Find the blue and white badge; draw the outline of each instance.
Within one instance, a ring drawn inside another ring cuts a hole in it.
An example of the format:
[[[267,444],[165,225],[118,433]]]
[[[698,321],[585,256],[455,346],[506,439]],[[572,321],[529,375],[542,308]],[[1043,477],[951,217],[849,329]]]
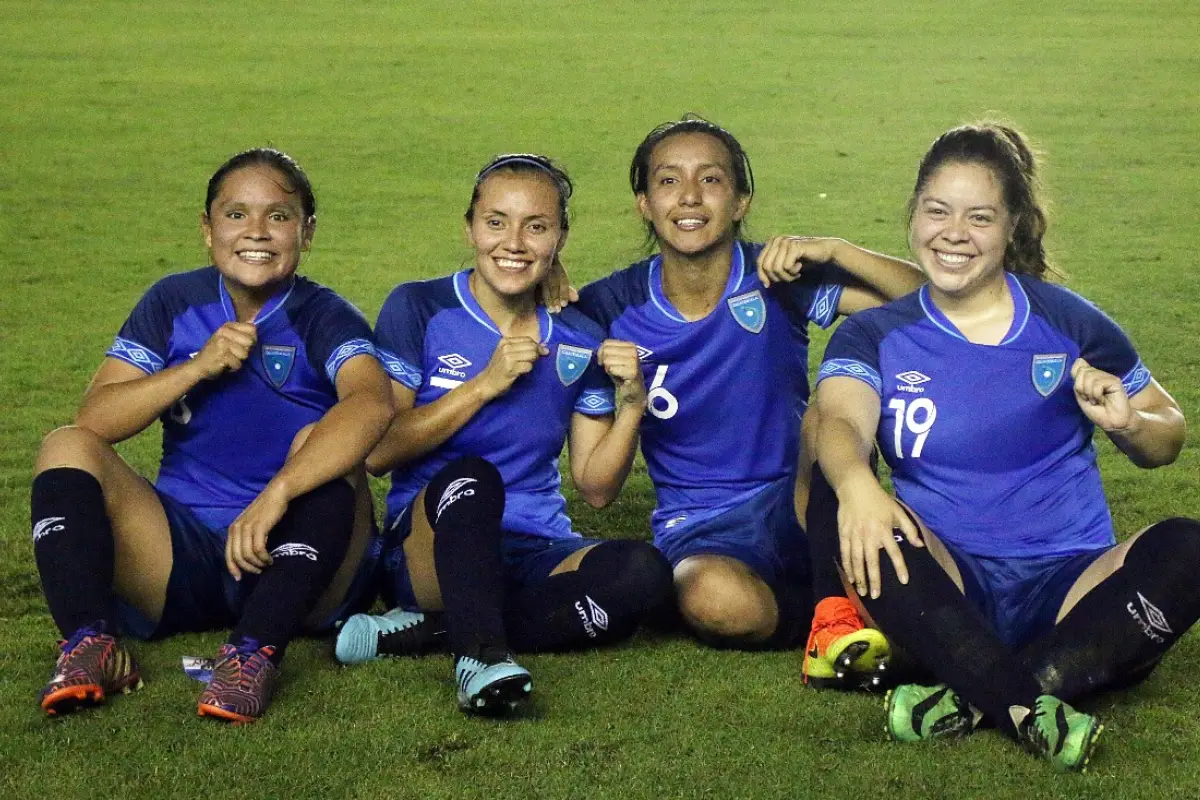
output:
[[[730,298],[727,302],[735,320],[741,327],[750,332],[757,334],[764,328],[766,319],[766,309],[764,300],[759,290],[755,290],[745,294]]]
[[[592,357],[593,350],[564,344],[559,344],[556,356],[556,370],[559,377],[564,386],[569,386],[579,379],[584,373]]]
[[[289,376],[295,361],[296,347],[290,346],[264,345],[262,349],[262,362],[269,380],[277,388],[281,388]]]
[[[1055,391],[1061,383],[1066,371],[1067,354],[1038,354],[1033,356],[1031,372],[1032,380],[1035,388],[1041,396],[1047,397]]]

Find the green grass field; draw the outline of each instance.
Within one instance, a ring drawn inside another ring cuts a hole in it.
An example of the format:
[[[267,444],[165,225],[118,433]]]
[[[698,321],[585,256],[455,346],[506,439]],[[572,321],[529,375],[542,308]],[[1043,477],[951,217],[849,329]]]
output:
[[[741,654],[706,650],[683,638],[638,638],[628,646],[587,655],[529,657],[539,690],[532,714],[507,724],[466,718],[456,711],[445,657],[339,670],[316,641],[293,646],[281,694],[262,724],[237,730],[194,718],[195,685],[178,668],[180,655],[213,652],[218,633],[135,646],[148,683],[142,693],[62,721],[45,720],[34,700],[53,662],[55,632],[40,595],[28,530],[28,474],[41,436],[70,419],[85,384],[135,300],[157,276],[207,263],[197,224],[210,171],[236,150],[269,143],[295,154],[316,182],[320,223],[307,274],[340,290],[372,319],[392,284],[452,271],[467,259],[460,223],[474,172],[494,152],[545,151],[567,165],[578,185],[567,265],[580,285],[639,257],[642,238],[625,179],[633,148],[654,124],[694,110],[739,134],[759,179],[750,232],[837,235],[889,252],[906,253],[902,209],[920,156],[933,137],[955,123],[993,113],[1017,122],[1047,151],[1046,177],[1053,204],[1050,244],[1072,285],[1121,321],[1153,371],[1194,421],[1200,418],[1200,275],[1194,262],[1200,189],[1200,13],[1189,0],[996,4],[778,3],[732,0],[713,7],[682,2],[532,3],[311,3],[260,7],[233,3],[0,3],[0,428],[0,797],[209,796],[244,792],[267,797],[778,797],[873,798],[1200,797],[1200,702],[1193,687],[1200,640],[1189,634],[1151,680],[1131,693],[1086,702],[1109,726],[1088,776],[1058,776],[990,731],[957,745],[901,746],[885,742],[877,697],[818,694],[799,684],[799,654]],[[1200,515],[1200,454],[1193,439],[1174,467],[1141,474],[1103,441],[1101,459],[1118,526],[1126,533],[1171,514]],[[653,496],[641,471],[614,507],[598,513],[571,502],[578,528],[594,536],[644,537]],[[122,447],[130,462],[152,475],[159,441],[152,431]]]

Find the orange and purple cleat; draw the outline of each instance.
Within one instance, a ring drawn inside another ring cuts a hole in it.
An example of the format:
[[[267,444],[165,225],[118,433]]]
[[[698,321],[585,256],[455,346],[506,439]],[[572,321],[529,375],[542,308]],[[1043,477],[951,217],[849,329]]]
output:
[[[279,676],[279,668],[269,659],[276,653],[273,646],[259,646],[254,640],[245,640],[241,646],[222,644],[209,683],[199,697],[197,714],[236,724],[255,722],[264,714],[274,692]]]
[[[89,627],[82,627],[60,644],[61,651],[51,680],[41,692],[40,706],[49,716],[57,716],[78,709],[104,703],[108,695],[116,693],[129,693],[142,687],[139,669],[133,658],[114,636]]]
[[[862,689],[875,692],[882,687],[891,655],[890,646],[885,636],[878,630],[866,627],[853,604],[846,597],[827,597],[817,604],[805,653],[803,668],[804,682],[817,688]]]

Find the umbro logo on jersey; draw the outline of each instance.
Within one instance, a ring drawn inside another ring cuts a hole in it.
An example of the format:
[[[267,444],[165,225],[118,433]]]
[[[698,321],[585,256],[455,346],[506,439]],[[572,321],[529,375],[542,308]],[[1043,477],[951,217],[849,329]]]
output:
[[[468,486],[478,481],[473,478],[460,478],[451,482],[443,492],[438,502],[434,522],[436,523],[445,509],[463,497],[474,496],[475,490]]]
[[[270,551],[270,555],[273,559],[283,557],[303,557],[313,561],[318,561],[318,551],[311,546],[301,543],[292,542],[282,544]]]
[[[446,355],[438,356],[438,361],[444,366],[438,370],[459,377],[467,377],[461,370],[473,364],[470,360],[456,353]]]
[[[50,533],[65,530],[65,525],[57,524],[65,521],[65,517],[48,517],[40,520],[34,524],[32,534],[34,543],[38,541],[42,538]]]
[[[590,639],[597,637],[596,628],[604,631],[608,630],[609,618],[607,612],[588,596],[584,595],[587,605],[586,609],[581,601],[576,601],[574,606]]]
[[[639,345],[636,347],[639,361],[646,362],[650,360],[653,355],[653,351]]]
[[[1138,591],[1137,595],[1141,607],[1140,611],[1131,600],[1127,605],[1127,611],[1142,630],[1145,636],[1158,643],[1166,643],[1163,634],[1173,634],[1165,616],[1162,611],[1153,604]]]
[[[666,521],[664,525],[664,529],[670,529],[685,521],[689,517],[685,513],[674,517]]]
[[[913,393],[923,393],[925,389],[920,386],[932,379],[919,371],[910,370],[899,373],[894,377],[903,383],[895,388],[899,391]]]

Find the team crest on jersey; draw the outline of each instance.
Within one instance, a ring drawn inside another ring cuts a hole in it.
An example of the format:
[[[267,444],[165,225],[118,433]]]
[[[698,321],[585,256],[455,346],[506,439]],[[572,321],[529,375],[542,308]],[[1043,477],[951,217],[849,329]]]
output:
[[[262,362],[268,378],[276,388],[281,388],[287,380],[295,362],[296,348],[291,346],[264,345],[262,349]]]
[[[766,317],[766,309],[763,297],[759,289],[745,294],[730,298],[727,302],[735,320],[741,327],[750,332],[756,334],[762,331],[765,325]]]
[[[569,386],[578,380],[584,373],[591,359],[593,352],[592,350],[564,344],[559,344],[556,356],[556,366],[557,374],[564,386]]]
[[[1040,395],[1047,397],[1055,391],[1061,383],[1066,371],[1067,354],[1039,354],[1033,356],[1031,371],[1033,384]]]

